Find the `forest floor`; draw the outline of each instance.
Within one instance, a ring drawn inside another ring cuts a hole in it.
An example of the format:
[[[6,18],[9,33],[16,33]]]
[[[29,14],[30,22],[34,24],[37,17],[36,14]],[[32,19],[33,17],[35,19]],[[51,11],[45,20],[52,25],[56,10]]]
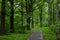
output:
[[[34,30],[34,32],[32,34],[27,40],[43,40],[43,36],[42,31],[38,30]]]

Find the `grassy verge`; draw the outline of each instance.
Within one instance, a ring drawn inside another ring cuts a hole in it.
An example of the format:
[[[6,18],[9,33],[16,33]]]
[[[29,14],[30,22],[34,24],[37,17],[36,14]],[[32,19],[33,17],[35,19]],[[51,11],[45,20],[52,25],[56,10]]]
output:
[[[35,26],[36,31],[37,30],[41,30],[43,32],[44,36],[44,40],[56,40],[56,35],[52,30],[51,32],[50,28],[46,27],[39,27]]]
[[[28,36],[33,32],[31,31],[25,31],[27,32],[22,34],[20,33],[11,33],[8,35],[0,36],[0,40],[27,40]]]

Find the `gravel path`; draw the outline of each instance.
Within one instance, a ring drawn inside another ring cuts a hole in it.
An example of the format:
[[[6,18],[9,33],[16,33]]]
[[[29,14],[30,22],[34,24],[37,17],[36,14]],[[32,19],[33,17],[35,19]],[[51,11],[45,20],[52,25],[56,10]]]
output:
[[[42,31],[38,30],[35,30],[32,34],[28,39],[29,40],[43,40],[43,36]]]

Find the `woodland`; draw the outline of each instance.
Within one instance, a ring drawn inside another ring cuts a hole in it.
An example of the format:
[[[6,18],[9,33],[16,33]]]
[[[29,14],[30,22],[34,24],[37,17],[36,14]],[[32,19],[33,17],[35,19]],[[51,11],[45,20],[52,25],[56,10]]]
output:
[[[35,31],[33,30],[38,30],[42,31],[44,36],[44,40],[60,40],[60,0],[0,0],[0,40],[27,40],[30,35]]]

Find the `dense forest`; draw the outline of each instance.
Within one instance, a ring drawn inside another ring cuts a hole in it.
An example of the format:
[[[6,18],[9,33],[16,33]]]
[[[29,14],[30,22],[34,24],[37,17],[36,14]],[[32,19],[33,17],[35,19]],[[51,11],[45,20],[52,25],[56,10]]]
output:
[[[35,31],[33,30],[39,30],[43,32],[44,40],[60,40],[60,0],[0,0],[0,40],[27,40],[30,35]]]

